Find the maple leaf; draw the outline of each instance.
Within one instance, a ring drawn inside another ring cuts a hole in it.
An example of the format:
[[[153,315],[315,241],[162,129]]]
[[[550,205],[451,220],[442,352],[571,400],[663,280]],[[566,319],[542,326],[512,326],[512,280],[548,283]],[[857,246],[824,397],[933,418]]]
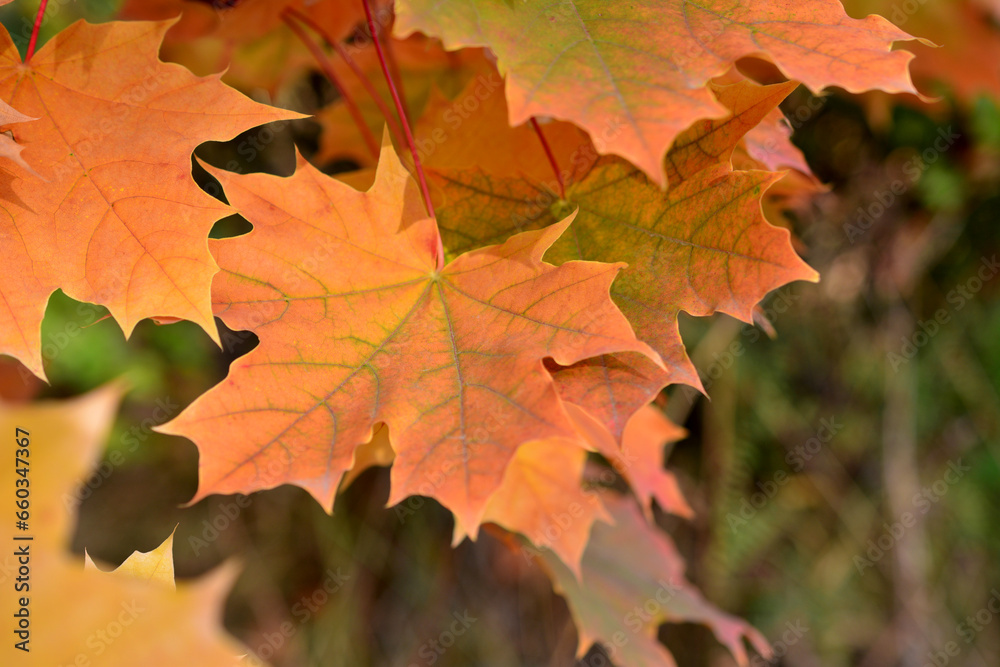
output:
[[[732,171],[730,159],[745,133],[762,121],[796,85],[792,83],[764,86],[745,81],[713,84],[712,90],[731,111],[727,118],[699,121],[679,136],[665,161],[674,186],[665,193],[632,166],[617,158],[603,158],[584,173],[569,171],[564,201],[547,186],[524,178],[495,176],[480,169],[431,169],[444,245],[453,249],[501,241],[517,231],[547,225],[575,208],[578,214],[569,232],[554,245],[550,256],[560,260],[624,260],[630,265],[612,287],[612,297],[632,323],[638,337],[651,344],[665,362],[665,370],[636,355],[623,354],[586,360],[573,369],[556,369],[557,383],[579,381],[567,392],[590,397],[577,400],[596,415],[615,437],[620,437],[628,418],[667,384],[678,382],[701,386],[678,333],[677,316],[681,310],[700,317],[721,311],[749,322],[755,305],[770,291],[794,280],[816,280],[816,274],[793,252],[788,231],[770,226],[762,215],[760,201],[764,191],[782,175],[763,171]],[[462,126],[463,132],[481,132],[479,128]]]
[[[441,38],[447,48],[487,46],[497,54],[499,68],[506,78],[511,125],[518,125],[539,114],[576,122],[591,134],[601,153],[615,153],[640,167],[657,185],[666,186],[663,158],[675,137],[695,120],[726,115],[704,85],[744,56],[766,56],[789,78],[803,82],[814,92],[835,84],[852,92],[877,88],[890,92],[915,92],[907,70],[911,53],[890,50],[894,42],[915,39],[879,16],[851,19],[837,0],[816,0],[806,5],[770,0],[747,4],[718,0],[649,0],[627,3],[609,3],[598,0],[571,0],[559,3],[516,3],[469,0],[399,0],[395,33],[402,37],[416,31]]]
[[[620,353],[595,357],[563,368],[549,362],[549,366],[560,394],[564,401],[582,407],[617,442],[621,443],[628,420],[635,412],[652,401],[667,382],[678,382],[698,386],[698,376],[681,349],[682,359],[668,359],[669,366],[667,372],[642,355],[631,353]]]
[[[17,124],[12,130],[27,159],[48,181],[21,177],[1,186],[6,204],[0,216],[0,352],[18,358],[34,373],[44,378],[39,327],[49,295],[58,287],[74,299],[106,305],[128,336],[142,318],[160,316],[187,319],[199,324],[217,341],[210,300],[211,276],[218,270],[208,250],[207,235],[214,221],[228,214],[228,208],[199,189],[190,176],[190,156],[196,145],[211,139],[224,140],[260,123],[300,116],[291,112],[260,105],[220,83],[217,76],[198,78],[179,66],[161,63],[156,52],[169,23],[115,23],[92,25],[79,21],[56,36],[24,64],[6,31],[0,31],[0,96],[37,121]]]
[[[355,449],[353,465],[344,475],[339,491],[343,492],[353,481],[369,468],[376,467],[389,467],[395,458],[395,454],[390,443],[387,428],[383,425],[375,430],[371,440],[359,446]]]
[[[44,667],[87,664],[97,667],[174,667],[180,664],[202,667],[239,664],[237,656],[247,651],[220,629],[223,602],[236,574],[231,565],[174,590],[171,538],[148,554],[134,553],[115,573],[104,573],[82,564],[67,552],[75,521],[77,488],[90,475],[103,448],[122,394],[122,386],[114,384],[69,401],[54,401],[13,408],[0,405],[0,429],[30,453],[20,455],[27,463],[0,469],[0,482],[7,489],[24,488],[30,490],[28,530],[16,530],[14,521],[4,522],[0,535],[6,544],[27,549],[30,568],[29,589],[0,597],[0,612],[7,619],[21,619],[27,608],[30,637],[27,653],[14,647],[23,637],[4,642],[0,655],[3,664]],[[2,558],[3,570],[13,573],[23,562],[12,547]],[[21,603],[21,597],[30,600],[25,608]],[[15,540],[29,535],[33,540]]]
[[[750,153],[764,159],[754,168],[771,169],[805,166],[805,173],[810,173],[800,153],[791,143],[778,106],[799,84],[794,81],[762,86],[746,79],[733,70],[711,82],[708,87],[719,102],[729,111],[729,115],[718,119],[706,119],[698,121],[678,136],[666,157],[665,168],[670,182],[676,185],[694,176],[703,170],[716,164],[731,164],[733,152],[742,143],[753,145]],[[789,164],[788,159],[794,160],[796,164]]]
[[[595,492],[585,490],[582,486],[587,453],[579,444],[557,439],[532,441],[519,448],[508,466],[502,483],[489,499],[482,520],[524,535],[538,549],[551,550],[579,577],[581,559],[595,521],[613,521]],[[455,521],[453,544],[457,545],[468,533],[461,521]]]
[[[242,238],[213,241],[213,251],[222,268],[213,288],[219,316],[232,328],[255,331],[262,344],[233,364],[226,380],[198,399],[162,431],[191,438],[201,451],[198,499],[212,493],[248,492],[291,482],[306,489],[328,509],[344,472],[351,468],[356,447],[370,439],[376,423],[386,423],[395,452],[390,505],[414,493],[434,497],[454,512],[468,530],[478,526],[487,499],[499,485],[509,461],[523,442],[550,437],[576,437],[541,359],[570,364],[594,355],[629,350],[656,355],[637,339],[607,293],[622,265],[574,261],[555,268],[540,257],[566,228],[570,220],[513,237],[503,244],[466,253],[439,269],[435,259],[437,227],[426,215],[417,188],[390,147],[384,145],[374,187],[364,194],[315,170],[300,155],[294,176],[238,175],[210,170],[221,182],[231,203],[255,228]]]
[[[684,562],[668,536],[647,522],[631,500],[607,493],[602,500],[615,521],[613,525],[596,523],[581,563],[582,576],[579,580],[561,561],[546,550],[540,554],[553,579],[556,590],[565,597],[578,630],[578,656],[582,656],[593,643],[600,642],[607,650],[613,662],[624,667],[677,667],[671,655],[656,639],[656,629],[664,622],[690,621],[706,624],[742,667],[750,664],[743,641],[746,637],[762,656],[769,658],[771,651],[766,639],[748,624],[715,608],[684,577]]]

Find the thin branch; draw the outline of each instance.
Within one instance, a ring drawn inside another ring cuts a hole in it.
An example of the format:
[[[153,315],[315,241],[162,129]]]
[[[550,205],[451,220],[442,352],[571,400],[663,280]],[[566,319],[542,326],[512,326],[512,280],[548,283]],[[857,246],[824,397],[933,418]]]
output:
[[[25,60],[25,64],[31,59],[35,52],[37,40],[44,17],[45,11],[49,0],[42,0],[39,7],[35,20],[29,43],[27,49]]]
[[[408,120],[411,118],[404,87],[403,79],[394,53],[395,49],[391,41],[386,46],[385,55],[394,81],[399,91],[401,101],[403,108],[403,112]]]
[[[559,188],[560,196],[562,200],[566,200],[565,185],[563,176],[556,159],[536,119],[532,116],[530,123],[539,139],[550,164],[556,177]]]
[[[293,8],[287,8],[287,12],[301,22],[309,27],[321,37],[325,43],[335,49],[337,53],[351,69],[381,112],[396,141],[401,145],[405,143],[405,139],[396,118],[374,86],[372,82],[365,74],[350,54],[339,41],[332,39],[325,29],[306,15]]]
[[[323,50],[288,13],[282,13],[282,19],[310,51],[326,76],[339,92],[366,145],[376,160],[379,156],[379,145],[367,124],[359,108],[337,75],[331,62]]]
[[[388,85],[414,161],[414,166],[429,217],[436,218],[425,176],[405,112],[395,85],[391,76],[377,33],[376,27],[368,0],[362,0],[372,38],[380,64]],[[439,231],[437,237],[437,263],[439,269],[444,266],[444,251]]]

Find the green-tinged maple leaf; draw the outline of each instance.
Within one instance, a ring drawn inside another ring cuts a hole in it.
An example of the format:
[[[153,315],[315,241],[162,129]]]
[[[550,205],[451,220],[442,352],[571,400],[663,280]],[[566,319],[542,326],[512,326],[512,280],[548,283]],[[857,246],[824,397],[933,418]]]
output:
[[[764,86],[744,81],[712,86],[720,100],[732,108],[730,117],[698,122],[679,137],[666,162],[676,182],[665,194],[632,165],[616,158],[603,158],[585,174],[567,183],[564,201],[547,186],[524,178],[495,176],[481,169],[431,170],[445,246],[453,251],[499,241],[520,230],[548,225],[575,208],[577,216],[569,231],[554,246],[549,256],[558,262],[576,259],[625,261],[630,265],[612,287],[612,297],[629,319],[639,337],[653,346],[666,363],[666,371],[633,354],[585,361],[572,372],[602,386],[575,389],[597,400],[588,403],[609,430],[619,438],[629,416],[668,383],[681,382],[701,386],[678,333],[677,316],[681,310],[700,316],[723,312],[751,322],[753,307],[770,291],[796,279],[815,280],[817,275],[793,252],[788,231],[768,225],[761,211],[761,195],[781,175],[762,171],[732,171],[729,157],[746,132],[769,114],[795,84]]]
[[[0,182],[0,352],[17,358],[42,378],[40,324],[50,293],[59,288],[75,299],[106,305],[128,335],[141,319],[159,316],[192,320],[217,339],[210,298],[211,279],[217,268],[208,249],[207,236],[214,222],[228,213],[228,208],[199,189],[189,174],[192,150],[203,141],[228,139],[251,126],[298,115],[258,104],[222,84],[217,76],[198,78],[180,66],[161,63],[156,53],[169,23],[114,23],[95,25],[77,22],[50,40],[25,65],[6,31],[0,31],[0,96],[21,112],[39,119],[9,127],[27,160],[46,180],[17,171]]]
[[[296,173],[290,178],[212,172],[222,182],[231,204],[255,226],[243,237],[213,242],[213,251],[222,269],[212,289],[219,314],[231,328],[253,330],[261,339],[260,346],[234,363],[226,380],[197,400],[163,431],[192,438],[201,450],[199,499],[211,493],[248,492],[292,482],[306,489],[328,510],[344,472],[352,467],[356,447],[370,439],[375,425],[384,422],[395,452],[390,504],[415,494],[434,497],[456,513],[468,531],[479,525],[486,501],[500,483],[508,463],[523,442],[550,437],[576,437],[542,358],[568,365],[595,355],[628,350],[656,354],[637,339],[607,293],[622,265],[575,261],[556,267],[541,260],[544,251],[567,229],[570,219],[508,239],[505,243],[466,253],[439,269],[435,261],[436,225],[425,215],[417,187],[389,146],[384,146],[374,187],[363,193],[319,173],[300,157]]]
[[[667,535],[648,523],[630,499],[608,494],[602,498],[614,521],[613,525],[596,523],[581,563],[582,578],[578,579],[554,554],[543,550],[542,557],[556,588],[566,599],[579,633],[578,655],[583,655],[593,643],[599,642],[606,648],[613,662],[621,667],[677,667],[671,655],[656,639],[657,628],[664,622],[699,622],[709,627],[721,643],[727,647],[742,667],[749,665],[744,639],[749,640],[756,650],[766,657],[770,657],[770,649],[765,638],[748,624],[715,608],[684,577],[684,562]]]
[[[912,54],[891,49],[893,42],[914,39],[879,16],[851,19],[837,0],[819,0],[799,4],[776,0],[740,4],[724,0],[647,0],[624,3],[584,0],[550,3],[467,0],[399,0],[396,34],[404,36],[416,31],[441,38],[447,48],[487,46],[497,54],[499,68],[506,78],[511,125],[518,125],[539,114],[575,122],[592,134],[601,153],[614,153],[636,164],[660,186],[667,184],[662,159],[676,136],[697,119],[723,116],[726,112],[705,87],[709,80],[726,72],[739,58],[752,55],[768,57],[787,77],[803,82],[815,92],[833,84],[854,92],[878,88],[890,92],[915,92],[907,70]]]
[[[10,438],[12,465],[15,453],[24,463],[2,467],[0,481],[5,489],[27,489],[29,505],[26,530],[17,530],[13,516],[0,527],[0,537],[8,547],[0,558],[6,586],[15,586],[10,577],[24,564],[31,570],[20,588],[0,597],[0,612],[19,631],[22,617],[29,626],[25,636],[10,632],[0,651],[0,664],[30,667],[50,667],[61,665],[89,665],[93,667],[175,667],[182,664],[192,667],[236,666],[245,650],[221,629],[222,604],[236,574],[230,565],[193,583],[174,587],[171,539],[149,553],[135,553],[112,574],[94,570],[69,554],[68,547],[75,519],[77,491],[99,459],[122,394],[121,386],[111,385],[77,399],[14,407],[0,406],[0,431]],[[27,652],[15,647],[27,638]]]

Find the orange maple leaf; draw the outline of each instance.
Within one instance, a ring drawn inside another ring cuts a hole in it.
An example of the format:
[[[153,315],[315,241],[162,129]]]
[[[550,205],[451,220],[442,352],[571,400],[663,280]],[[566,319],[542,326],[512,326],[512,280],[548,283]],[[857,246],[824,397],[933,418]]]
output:
[[[854,92],[877,88],[890,92],[916,92],[906,69],[913,54],[890,50],[894,41],[915,39],[879,16],[851,19],[837,0],[816,0],[806,5],[773,0],[737,4],[726,0],[648,0],[625,3],[583,0],[554,3],[476,2],[472,0],[399,0],[396,33],[402,37],[416,31],[441,38],[447,48],[488,46],[497,54],[499,68],[506,78],[511,125],[518,125],[537,115],[553,116],[576,123],[592,134],[600,152],[617,154],[635,164],[660,186],[667,185],[662,159],[676,136],[697,119],[724,116],[726,112],[705,86],[710,79],[727,71],[739,58],[752,55],[769,57],[787,77],[803,82],[815,92],[833,84]]]
[[[114,23],[91,25],[80,21],[62,31],[24,64],[6,31],[0,31],[0,96],[22,112],[39,119],[10,128],[26,159],[48,182],[27,177],[0,184],[0,195],[6,202],[0,217],[0,352],[18,358],[33,372],[44,378],[39,327],[49,295],[58,287],[75,299],[106,305],[128,335],[142,318],[161,316],[192,320],[217,339],[210,298],[211,277],[218,270],[208,250],[207,237],[213,223],[229,210],[198,188],[190,175],[190,155],[197,145],[209,139],[225,140],[252,126],[299,115],[258,104],[220,83],[218,76],[198,78],[180,66],[161,63],[156,52],[169,23]]]
[[[440,268],[434,260],[438,229],[425,214],[418,190],[389,145],[385,145],[373,188],[363,193],[323,175],[299,156],[296,174],[288,178],[257,174],[241,176],[213,170],[235,208],[254,224],[254,230],[241,238],[213,241],[213,251],[222,269],[213,288],[219,314],[231,328],[252,330],[260,336],[260,346],[234,363],[225,382],[203,395],[163,431],[192,438],[201,449],[199,499],[212,493],[247,492],[292,482],[306,489],[325,507],[330,509],[339,481],[352,465],[356,447],[370,439],[376,423],[386,423],[395,454],[390,505],[414,494],[432,496],[454,511],[466,528],[479,525],[486,501],[500,483],[508,463],[523,442],[550,437],[576,437],[542,358],[568,364],[599,354],[628,350],[657,355],[637,339],[607,293],[622,265],[574,261],[555,268],[540,258],[571,220],[513,237],[503,244],[469,252]]]

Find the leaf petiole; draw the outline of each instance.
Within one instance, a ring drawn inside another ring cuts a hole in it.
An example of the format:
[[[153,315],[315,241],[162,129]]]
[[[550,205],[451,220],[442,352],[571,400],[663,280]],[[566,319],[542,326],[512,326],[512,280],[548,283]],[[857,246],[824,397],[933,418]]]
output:
[[[361,0],[365,11],[367,22],[380,64],[391,94],[414,162],[414,166],[428,214],[431,218],[436,218],[424,172],[415,144],[406,114],[389,68],[381,45],[378,36],[378,32],[368,0]],[[444,264],[444,253],[440,232],[437,236],[436,260],[439,270]]]
[[[34,54],[37,42],[38,35],[43,21],[45,12],[49,0],[42,0],[36,15],[30,40],[28,45],[24,62],[27,63]]]
[[[559,187],[560,197],[562,200],[566,200],[565,185],[563,176],[556,159],[535,117],[531,117],[530,121],[531,125],[539,139],[546,155],[555,175]]]

